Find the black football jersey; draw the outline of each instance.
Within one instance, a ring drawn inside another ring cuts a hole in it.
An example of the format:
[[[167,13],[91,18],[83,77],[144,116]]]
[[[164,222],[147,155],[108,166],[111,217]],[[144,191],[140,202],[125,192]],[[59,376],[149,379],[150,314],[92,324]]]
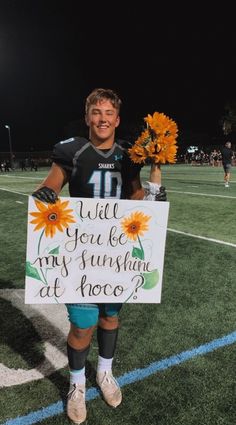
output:
[[[141,167],[133,163],[130,159],[127,150],[131,146],[130,143],[122,140],[116,140],[111,149],[102,150],[95,147],[91,142],[84,138],[78,137],[74,137],[60,142],[55,145],[52,156],[52,160],[59,165],[66,171],[69,185],[69,190],[70,196],[75,197],[100,198],[116,198],[120,199],[129,198],[131,187],[131,181],[139,172]]]

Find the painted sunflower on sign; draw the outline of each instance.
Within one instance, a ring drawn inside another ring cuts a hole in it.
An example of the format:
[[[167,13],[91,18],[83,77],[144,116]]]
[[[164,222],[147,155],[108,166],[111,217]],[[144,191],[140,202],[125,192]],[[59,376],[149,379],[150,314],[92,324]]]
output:
[[[131,159],[135,163],[144,164],[149,157],[155,164],[176,163],[177,144],[176,139],[178,136],[178,128],[175,122],[163,113],[155,112],[153,115],[148,114],[148,116],[144,118],[147,128],[143,131],[134,144],[128,151]]]
[[[146,216],[143,212],[137,211],[133,213],[128,217],[123,219],[121,223],[122,229],[128,238],[135,241],[139,236],[143,236],[144,232],[148,230],[148,226],[147,222],[150,220],[151,216]]]
[[[148,222],[151,218],[151,216],[146,215],[142,212],[138,211],[134,211],[129,217],[123,219],[121,223],[121,226],[124,233],[127,237],[129,239],[133,241],[134,241],[138,240],[139,244],[140,247],[134,247],[132,253],[132,257],[137,257],[143,260],[144,260],[144,250],[139,236],[143,236],[145,232],[149,229]]]
[[[58,229],[61,232],[63,232],[65,228],[68,228],[70,223],[75,223],[76,221],[71,213],[72,213],[73,209],[67,209],[68,205],[69,205],[69,201],[61,201],[60,199],[54,204],[48,204],[46,205],[42,202],[34,200],[39,211],[30,213],[34,218],[30,223],[35,225],[34,232],[43,228],[45,231],[45,236],[48,237],[48,236],[53,237]]]

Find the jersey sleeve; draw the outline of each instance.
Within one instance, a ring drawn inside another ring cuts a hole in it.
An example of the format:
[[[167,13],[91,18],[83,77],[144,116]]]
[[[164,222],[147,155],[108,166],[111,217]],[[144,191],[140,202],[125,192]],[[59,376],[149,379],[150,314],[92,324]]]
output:
[[[54,147],[51,157],[52,161],[59,165],[60,166],[68,172],[70,172],[72,171],[73,161],[73,157],[71,157],[70,152],[67,145],[62,143],[64,142],[58,142]]]
[[[77,138],[71,138],[60,142],[54,145],[53,151],[51,156],[51,160],[57,164],[62,168],[68,173],[71,173],[73,168],[73,159],[77,151],[86,143],[87,143],[87,140],[83,138],[75,137]]]

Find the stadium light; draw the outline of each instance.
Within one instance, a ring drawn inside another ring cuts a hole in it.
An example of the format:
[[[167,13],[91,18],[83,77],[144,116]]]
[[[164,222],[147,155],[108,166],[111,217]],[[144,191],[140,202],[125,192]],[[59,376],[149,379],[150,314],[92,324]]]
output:
[[[6,127],[8,131],[9,142],[9,146],[10,158],[10,165],[12,169],[13,166],[13,156],[12,147],[11,134],[10,127],[9,125],[5,125],[5,129]]]

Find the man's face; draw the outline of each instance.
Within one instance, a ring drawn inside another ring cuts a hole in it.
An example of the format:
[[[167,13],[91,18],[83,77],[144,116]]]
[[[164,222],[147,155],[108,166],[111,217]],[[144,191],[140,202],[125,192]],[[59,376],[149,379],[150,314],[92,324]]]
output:
[[[85,118],[86,123],[90,129],[90,137],[91,141],[96,140],[94,141],[104,142],[114,138],[115,132],[116,127],[118,127],[120,120],[117,109],[116,110],[109,100],[104,99],[96,104],[90,106]]]
[[[231,148],[231,142],[227,142],[226,145],[226,147]]]

